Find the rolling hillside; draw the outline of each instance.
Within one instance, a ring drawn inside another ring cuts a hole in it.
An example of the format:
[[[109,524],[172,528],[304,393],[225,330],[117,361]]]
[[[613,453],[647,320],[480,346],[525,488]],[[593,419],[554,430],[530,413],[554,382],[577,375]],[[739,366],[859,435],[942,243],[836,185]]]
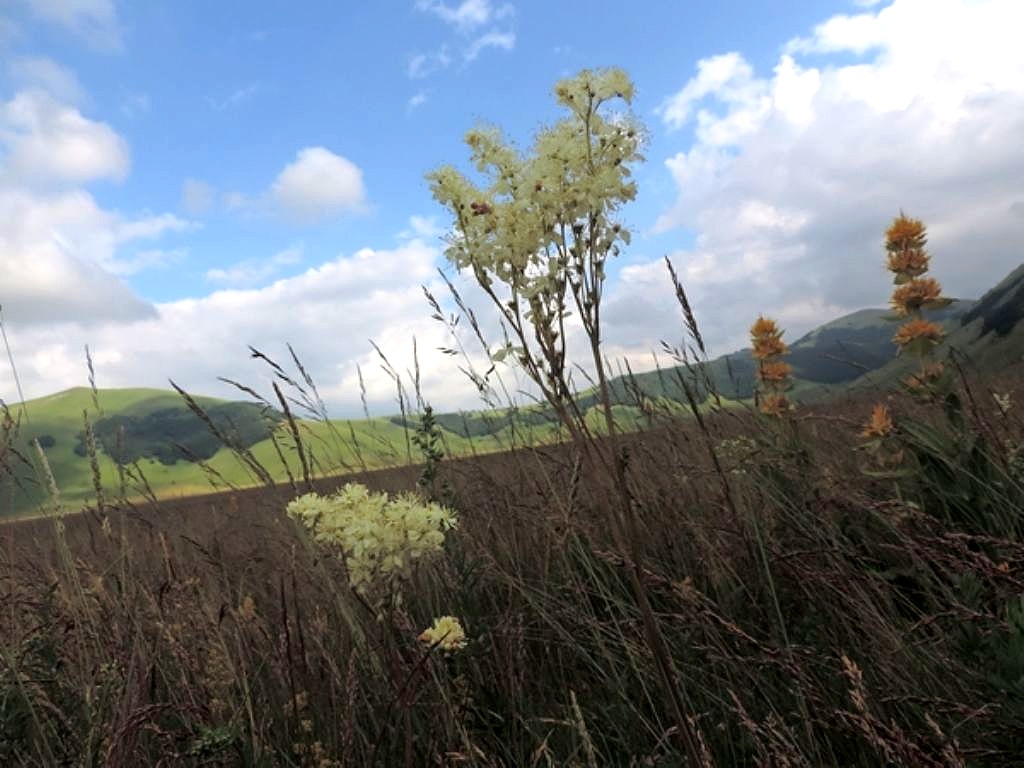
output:
[[[890,312],[883,309],[865,309],[844,316],[818,327],[790,344],[787,360],[793,367],[794,394],[798,400],[800,395],[822,388],[833,389],[847,385],[868,372],[880,369],[895,359],[896,349],[891,340],[896,326],[889,318]],[[756,365],[748,349],[711,359],[705,366],[709,378],[719,393],[731,399],[747,399],[753,396]],[[680,398],[678,379],[683,369],[674,368],[664,372],[638,374],[634,378],[647,395]],[[949,330],[959,327],[962,316],[974,307],[975,301],[958,300],[934,317]],[[625,392],[624,385],[620,383],[618,391]]]
[[[98,411],[89,388],[76,388],[12,407],[8,413],[17,423],[0,432],[0,466],[9,468],[0,474],[0,518],[33,513],[49,496],[43,471],[32,442],[38,438],[58,487],[62,504],[69,510],[95,499],[94,480],[84,440],[84,413],[95,429],[102,486],[107,497],[141,498],[151,491],[159,498],[209,492],[213,488],[258,484],[259,476],[238,453],[220,445],[203,422],[191,412],[177,392],[149,389],[98,389]],[[312,474],[323,475],[406,464],[417,456],[406,429],[386,417],[368,419],[298,422]],[[300,480],[303,471],[289,426],[280,415],[253,404],[197,396],[196,401],[218,427],[277,481],[287,482],[289,473]],[[507,448],[501,431],[471,440],[454,433],[444,433],[446,451],[454,456]]]
[[[5,476],[0,487],[0,509],[9,514],[17,514],[35,506],[46,498],[32,441],[39,439],[64,500],[71,504],[93,494],[92,472],[88,460],[84,458],[84,414],[88,412],[91,423],[102,424],[112,417],[131,435],[130,442],[147,436],[155,444],[158,435],[146,435],[130,429],[133,424],[146,423],[154,414],[182,412],[181,400],[177,393],[151,389],[100,390],[97,394],[101,411],[96,410],[92,391],[86,388],[76,388],[25,403],[24,409],[13,408],[11,415],[21,420],[12,447],[21,458],[15,462],[16,477]],[[208,489],[206,477],[199,465],[181,461],[168,466],[155,457],[134,456],[150,485],[182,493]],[[115,454],[113,434],[100,443],[99,468],[109,491],[114,491],[120,483],[117,465],[109,455]],[[202,407],[216,407],[223,402],[210,398],[198,398]],[[126,485],[130,488],[143,485],[140,477],[134,480],[126,474]],[[170,442],[165,434],[163,443],[169,447]],[[110,453],[102,449],[110,445]],[[128,472],[138,472],[129,466]]]
[[[92,470],[86,455],[83,414],[87,413],[99,448],[99,468],[105,495],[138,498],[151,491],[160,497],[208,492],[213,487],[246,486],[260,481],[250,464],[262,465],[277,482],[302,476],[302,468],[289,426],[279,413],[258,405],[197,396],[196,400],[212,422],[251,457],[251,463],[219,444],[202,421],[192,413],[176,392],[151,389],[99,390],[97,410],[91,389],[75,388],[11,408],[11,417],[21,418],[17,428],[0,433],[0,452],[9,447],[4,464],[14,469],[0,475],[0,518],[32,513],[48,496],[32,440],[39,439],[67,509],[96,498]],[[914,362],[898,359],[891,340],[896,326],[885,309],[865,309],[828,322],[792,343],[788,359],[794,369],[794,400],[820,400],[839,390],[891,384],[909,372]],[[705,402],[711,385],[727,408],[752,397],[755,365],[748,349],[709,360],[700,371],[680,366],[615,378],[611,383],[616,416],[625,430],[645,424],[646,412],[686,412],[684,384]],[[947,347],[955,348],[982,369],[994,369],[1024,358],[1024,265],[977,301],[959,300],[935,316],[948,330]],[[416,419],[404,423],[399,416],[367,419],[299,422],[310,468],[319,475],[399,465],[418,458],[408,438]],[[556,429],[551,411],[540,405],[523,408],[436,414],[448,455],[469,455],[555,439]],[[592,410],[598,401],[591,389],[580,394],[581,407]]]
[[[1024,265],[1021,265],[971,306],[967,311],[960,313],[954,325],[946,324],[948,336],[935,354],[939,358],[945,357],[951,350],[975,368],[982,370],[999,370],[1024,360]],[[854,384],[856,388],[871,386],[890,386],[913,371],[918,364],[916,360],[894,358],[884,366],[860,377]]]
[[[896,348],[891,340],[897,326],[890,318],[890,311],[882,309],[865,309],[844,316],[816,328],[791,344],[787,360],[793,367],[793,399],[819,399],[853,384],[867,374],[882,369],[896,359]],[[616,377],[610,382],[613,400],[628,423],[641,424],[644,418],[636,403],[641,397],[657,410],[685,410],[685,387],[689,387],[700,402],[707,401],[709,390],[716,391],[725,404],[749,399],[753,396],[756,366],[749,350],[742,350],[709,360],[698,370],[680,366]],[[508,428],[514,418],[519,425],[540,425],[554,420],[554,413],[548,408],[536,406],[519,410],[515,415],[506,410],[443,414],[436,417],[445,428],[466,437],[481,436]],[[977,301],[959,300],[933,316],[951,333],[959,329],[963,318],[975,308]],[[581,393],[579,400],[584,409],[592,409],[598,402],[596,391],[589,389]],[[1008,301],[1020,303],[1022,297],[1010,297]]]

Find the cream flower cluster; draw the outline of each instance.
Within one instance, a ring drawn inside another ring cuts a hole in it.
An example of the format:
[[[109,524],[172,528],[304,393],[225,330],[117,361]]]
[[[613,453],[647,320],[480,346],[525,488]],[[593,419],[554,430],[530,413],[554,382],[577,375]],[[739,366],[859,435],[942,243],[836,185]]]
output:
[[[311,493],[293,500],[287,507],[288,514],[309,529],[316,541],[328,547],[340,549],[343,554],[352,586],[362,594],[367,594],[376,588],[385,586],[407,574],[414,562],[439,553],[443,545],[445,532],[456,528],[457,522],[454,512],[436,503],[426,503],[414,495],[405,494],[390,498],[385,493],[373,493],[361,484],[349,483],[333,495],[324,497]]]
[[[420,641],[431,646],[436,646],[445,651],[453,651],[463,649],[467,642],[465,632],[458,619],[452,616],[443,616],[434,620],[433,625],[422,632],[419,637]]]
[[[457,267],[472,269],[477,280],[487,287],[497,280],[510,286],[524,299],[549,300],[565,278],[582,279],[586,258],[593,259],[593,268],[603,275],[604,261],[630,240],[630,232],[614,220],[617,210],[637,195],[631,169],[638,160],[645,135],[641,125],[626,112],[610,113],[606,105],[615,100],[628,107],[633,95],[633,85],[623,70],[588,70],[558,83],[555,92],[558,101],[571,115],[540,132],[530,153],[521,153],[493,126],[470,130],[466,136],[473,164],[489,182],[480,187],[450,165],[428,174],[433,196],[454,214],[455,233],[445,253]]]

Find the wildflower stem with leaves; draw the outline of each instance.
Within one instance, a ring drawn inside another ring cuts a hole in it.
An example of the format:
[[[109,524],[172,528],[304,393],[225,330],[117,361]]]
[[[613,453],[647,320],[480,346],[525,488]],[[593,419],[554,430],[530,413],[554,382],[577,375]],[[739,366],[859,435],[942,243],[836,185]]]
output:
[[[911,389],[919,390],[937,382],[945,371],[941,362],[929,362],[932,353],[944,338],[943,326],[924,318],[924,311],[938,309],[950,304],[951,300],[942,296],[941,286],[937,280],[926,276],[930,263],[930,256],[926,250],[927,230],[922,221],[908,217],[901,212],[886,231],[887,269],[893,273],[895,286],[890,302],[896,316],[906,319],[893,338],[901,353],[921,359],[920,370],[907,379],[906,383]]]
[[[637,196],[631,167],[640,160],[645,131],[628,112],[635,88],[624,70],[585,70],[556,84],[554,97],[569,115],[539,132],[528,155],[518,151],[493,127],[476,128],[465,135],[474,167],[486,178],[480,186],[449,165],[428,174],[434,198],[451,212],[455,225],[445,253],[456,268],[469,272],[498,312],[512,339],[492,356],[497,360],[512,357],[541,392],[579,448],[601,468],[597,476],[611,477],[617,509],[615,531],[620,544],[630,552],[632,585],[644,622],[646,636],[663,678],[664,690],[684,751],[697,760],[696,737],[684,711],[678,675],[674,669],[641,580],[642,559],[635,511],[626,480],[625,459],[618,442],[606,366],[601,347],[601,303],[608,261],[630,242],[630,232],[617,217],[622,206]],[[608,440],[596,441],[571,385],[568,355],[568,321],[573,315],[586,336]]]
[[[784,393],[790,386],[791,366],[781,359],[787,354],[787,346],[782,339],[783,332],[772,319],[760,316],[750,329],[752,353],[758,364],[757,373],[758,385],[757,394],[758,406],[761,412],[769,416],[780,417],[787,413],[792,407]]]

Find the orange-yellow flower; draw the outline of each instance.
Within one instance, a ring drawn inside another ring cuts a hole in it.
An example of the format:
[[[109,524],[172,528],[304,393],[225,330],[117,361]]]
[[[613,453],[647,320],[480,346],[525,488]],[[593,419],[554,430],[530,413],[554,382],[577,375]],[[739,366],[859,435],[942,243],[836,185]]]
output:
[[[923,278],[917,277],[895,289],[891,298],[891,304],[896,313],[901,316],[905,316],[917,312],[927,303],[939,300],[941,296],[941,285],[933,278]]]
[[[787,349],[786,344],[781,340],[782,332],[773,320],[760,316],[750,329],[753,356],[760,360],[771,358],[785,353]]]
[[[901,347],[915,341],[924,340],[936,345],[941,340],[944,334],[941,326],[936,323],[920,319],[913,319],[899,328],[892,340]]]
[[[753,345],[752,353],[755,358],[762,360],[785,354],[787,350],[786,344],[779,337],[766,337],[756,341]]]
[[[758,371],[758,376],[761,381],[766,383],[779,384],[784,383],[792,372],[792,368],[788,363],[777,361],[775,362],[762,362]]]
[[[781,339],[783,332],[772,319],[760,315],[750,330],[753,357],[759,361],[757,372],[759,401],[759,408],[762,413],[774,416],[781,416],[791,409],[791,405],[781,392],[789,387],[788,379],[792,370],[791,366],[779,359],[787,350],[787,346]]]
[[[902,250],[889,253],[887,267],[892,272],[905,277],[916,277],[926,272],[929,267],[930,256],[923,250]]]
[[[761,396],[759,405],[760,411],[764,414],[772,416],[781,416],[790,410],[791,406],[784,394],[772,392]]]
[[[781,332],[774,320],[760,315],[750,329],[752,339],[756,339],[768,336],[780,336]]]
[[[927,271],[930,258],[925,249],[927,241],[926,228],[922,221],[907,217],[901,213],[892,223],[886,232],[886,241],[885,246],[888,253],[888,269],[896,274],[900,281],[919,276]]]
[[[861,433],[861,436],[866,437],[883,438],[889,435],[893,431],[894,425],[890,414],[887,407],[883,404],[879,403],[874,406],[871,416],[865,427]]]
[[[886,232],[886,248],[891,252],[905,250],[922,250],[927,242],[926,227],[921,220],[910,218],[901,213],[899,217],[895,218]]]

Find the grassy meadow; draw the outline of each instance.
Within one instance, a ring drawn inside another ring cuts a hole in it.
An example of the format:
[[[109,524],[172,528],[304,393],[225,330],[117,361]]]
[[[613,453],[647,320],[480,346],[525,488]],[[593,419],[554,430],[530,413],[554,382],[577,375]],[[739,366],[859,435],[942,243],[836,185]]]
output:
[[[1024,400],[1019,367],[998,377],[964,374],[954,390],[958,407],[889,392],[901,466],[881,467],[860,434],[874,399],[858,395],[798,411],[782,423],[742,407],[707,412],[701,420],[664,415],[619,445],[636,520],[628,542],[618,532],[612,477],[572,443],[439,462],[444,500],[460,517],[440,556],[415,568],[384,612],[347,587],[343,560],[316,545],[284,511],[291,489],[260,489],[8,524],[1,531],[0,759],[6,765],[354,765],[1017,765],[1024,745],[1024,545],[1024,424],[1013,404]],[[416,636],[441,614],[460,617],[467,646],[451,654],[423,647]],[[353,479],[392,493],[416,488],[420,466],[358,474]],[[662,647],[650,647],[638,585],[658,629]],[[666,699],[665,674],[672,680],[676,704]],[[316,480],[322,494],[340,481]]]

